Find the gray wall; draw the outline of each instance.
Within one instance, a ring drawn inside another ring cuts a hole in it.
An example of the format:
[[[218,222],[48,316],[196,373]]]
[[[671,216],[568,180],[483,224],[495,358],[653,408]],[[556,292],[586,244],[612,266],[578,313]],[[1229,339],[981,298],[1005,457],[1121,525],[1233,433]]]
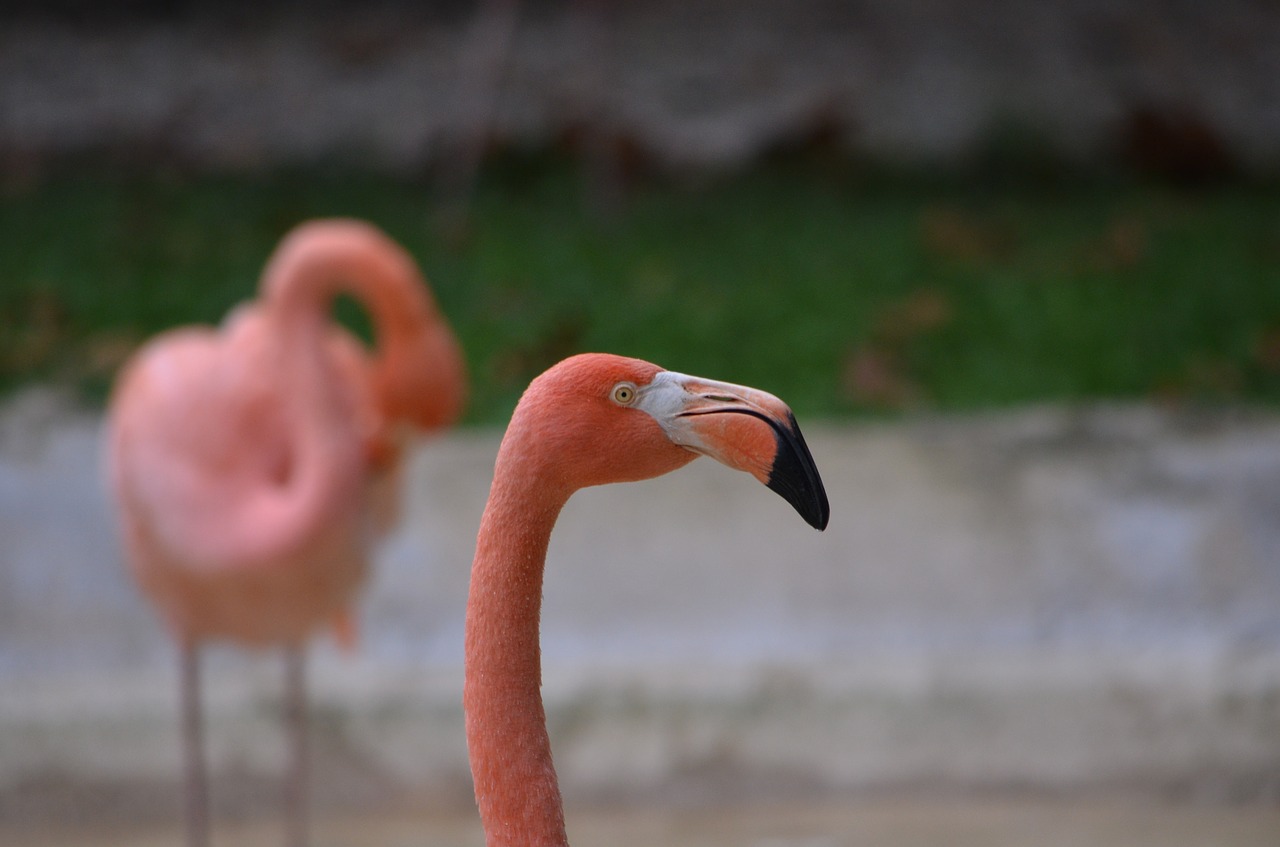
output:
[[[543,623],[547,697],[554,748],[570,802],[625,798],[687,802],[875,789],[1100,791],[1233,800],[1280,797],[1280,457],[1280,418],[1221,412],[1177,415],[1145,407],[1028,410],[1002,417],[916,421],[900,427],[806,425],[831,498],[831,527],[817,534],[764,486],[704,459],[661,480],[582,491],[569,503],[552,540]],[[12,819],[77,810],[102,816],[173,815],[178,760],[172,648],[125,575],[97,472],[100,421],[47,392],[17,397],[0,419],[0,810]],[[420,447],[410,464],[406,521],[384,544],[362,605],[362,645],[349,655],[320,638],[314,654],[318,792],[329,808],[376,805],[400,798],[452,806],[470,802],[460,706],[462,618],[470,560],[499,432],[458,432]],[[212,757],[226,811],[258,809],[280,767],[279,658],[220,647],[209,662]]]

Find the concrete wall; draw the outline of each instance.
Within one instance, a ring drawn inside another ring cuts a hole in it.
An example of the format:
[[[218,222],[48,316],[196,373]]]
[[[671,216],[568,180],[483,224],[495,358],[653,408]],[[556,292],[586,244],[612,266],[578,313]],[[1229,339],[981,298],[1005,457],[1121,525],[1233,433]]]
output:
[[[1174,414],[1146,407],[1026,410],[1002,416],[839,427],[811,421],[805,430],[831,495],[832,521],[826,534],[812,531],[767,489],[706,459],[661,480],[583,491],[570,502],[552,539],[544,615],[546,695],[557,762],[571,803],[623,798],[680,802],[881,789],[1114,791],[1227,800],[1280,796],[1280,418],[1240,413]],[[178,756],[173,650],[124,574],[97,471],[101,421],[40,390],[16,398],[0,415],[0,819],[175,816]],[[351,656],[319,641],[313,666],[318,794],[331,809],[393,803],[466,804],[469,788],[460,710],[462,618],[470,557],[500,433],[465,430],[421,447],[410,464],[407,521],[381,548],[377,571],[362,602],[363,645]],[[212,754],[220,813],[248,812],[274,802],[269,786],[280,766],[278,658],[218,648],[208,661]]]

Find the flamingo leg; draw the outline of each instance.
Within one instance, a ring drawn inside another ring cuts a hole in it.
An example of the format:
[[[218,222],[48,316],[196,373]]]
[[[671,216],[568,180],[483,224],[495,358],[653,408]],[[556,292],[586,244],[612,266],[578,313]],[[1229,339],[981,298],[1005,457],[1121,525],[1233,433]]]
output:
[[[185,807],[186,841],[188,847],[209,847],[210,838],[207,779],[203,740],[203,720],[201,703],[199,647],[193,640],[184,640],[180,648],[182,729],[185,764]]]
[[[291,755],[286,787],[287,844],[291,847],[305,847],[308,840],[308,779],[309,759],[306,698],[306,659],[304,647],[300,644],[291,644],[285,648],[285,722],[290,739]]]

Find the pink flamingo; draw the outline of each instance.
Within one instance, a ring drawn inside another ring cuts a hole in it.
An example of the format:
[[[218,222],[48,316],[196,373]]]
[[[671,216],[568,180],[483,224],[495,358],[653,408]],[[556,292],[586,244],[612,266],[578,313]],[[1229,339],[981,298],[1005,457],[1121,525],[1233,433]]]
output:
[[[285,237],[265,268],[257,301],[234,309],[220,328],[184,327],[161,334],[138,351],[121,372],[108,407],[108,468],[131,572],[180,644],[189,844],[207,845],[209,832],[200,707],[198,646],[216,638],[252,647],[284,645],[286,654],[286,705],[294,749],[288,789],[290,840],[297,845],[306,842],[304,643],[318,628],[334,623],[342,640],[351,639],[349,608],[366,572],[372,541],[394,520],[403,430],[435,431],[457,419],[465,399],[465,373],[461,351],[410,256],[382,232],[363,222],[337,219],[306,222]],[[332,302],[340,293],[352,296],[369,311],[377,335],[375,355],[328,318]]]
[[[477,803],[489,847],[544,847],[567,844],[560,794],[552,760],[540,690],[539,619],[544,566],[550,535],[559,512],[574,491],[587,486],[649,478],[675,470],[702,454],[754,476],[786,499],[814,528],[825,529],[830,511],[822,482],[792,413],[779,399],[760,390],[668,372],[644,361],[601,354],[585,354],[566,359],[534,380],[519,402],[499,449],[491,490],[479,530],[466,616],[464,701],[467,737]]]

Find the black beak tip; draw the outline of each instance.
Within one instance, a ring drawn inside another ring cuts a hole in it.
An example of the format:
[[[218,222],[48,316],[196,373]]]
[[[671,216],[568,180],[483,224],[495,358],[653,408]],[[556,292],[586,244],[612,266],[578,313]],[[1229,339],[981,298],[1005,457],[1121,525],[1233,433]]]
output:
[[[829,504],[824,487],[811,454],[795,421],[792,417],[788,427],[775,427],[777,450],[767,486],[788,501],[809,525],[821,531],[827,527],[830,514]]]
[[[828,501],[824,491],[820,486],[815,496],[807,502],[802,504],[792,504],[809,525],[820,531],[824,531],[827,527],[830,515]]]
[[[824,531],[827,527],[829,520],[830,514],[828,501],[824,491],[820,490],[816,508],[810,513],[801,512],[806,521],[817,530]]]

